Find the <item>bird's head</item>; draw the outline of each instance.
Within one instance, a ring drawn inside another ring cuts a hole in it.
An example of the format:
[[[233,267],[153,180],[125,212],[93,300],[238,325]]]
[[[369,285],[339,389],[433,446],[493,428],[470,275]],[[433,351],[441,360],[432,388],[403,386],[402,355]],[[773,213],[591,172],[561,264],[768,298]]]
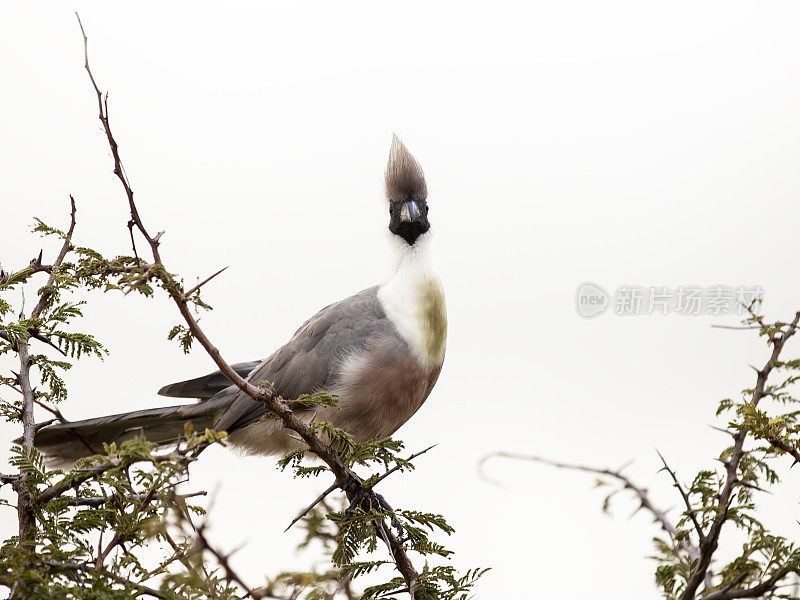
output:
[[[394,135],[385,177],[386,197],[389,203],[390,222],[389,227],[390,231],[401,238],[409,245],[413,245],[421,235],[425,234],[431,228],[428,219],[427,189],[423,172],[419,164],[399,139]]]

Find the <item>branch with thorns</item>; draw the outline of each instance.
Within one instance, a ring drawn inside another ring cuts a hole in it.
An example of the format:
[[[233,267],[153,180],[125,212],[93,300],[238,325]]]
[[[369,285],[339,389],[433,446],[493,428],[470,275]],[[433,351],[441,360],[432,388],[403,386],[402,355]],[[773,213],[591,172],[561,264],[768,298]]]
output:
[[[321,459],[335,476],[335,488],[341,489],[352,503],[360,503],[366,494],[375,506],[386,506],[386,502],[369,488],[365,490],[363,486],[364,480],[343,462],[336,452],[329,447],[316,433],[314,429],[295,416],[290,407],[286,405],[272,389],[255,386],[240,376],[224,358],[199,325],[190,308],[189,297],[200,287],[222,272],[221,270],[185,293],[181,284],[173,279],[165,268],[156,268],[152,275],[161,280],[194,338],[198,340],[220,371],[234,386],[254,400],[264,403],[286,428],[294,431],[308,447],[309,451]],[[110,124],[108,105],[108,95],[101,91],[91,70],[88,54],[88,39],[80,17],[76,14],[83,38],[85,67],[96,96],[98,108],[98,117],[103,127],[112,155],[114,166],[113,171],[121,183],[128,203],[130,214],[129,228],[133,234],[134,228],[147,241],[155,268],[164,266],[160,250],[160,241],[163,231],[154,236],[147,231],[134,199],[134,193],[122,163],[117,142],[114,137]],[[372,523],[388,548],[397,569],[403,578],[413,599],[415,583],[420,577],[408,555],[402,541],[379,519]]]

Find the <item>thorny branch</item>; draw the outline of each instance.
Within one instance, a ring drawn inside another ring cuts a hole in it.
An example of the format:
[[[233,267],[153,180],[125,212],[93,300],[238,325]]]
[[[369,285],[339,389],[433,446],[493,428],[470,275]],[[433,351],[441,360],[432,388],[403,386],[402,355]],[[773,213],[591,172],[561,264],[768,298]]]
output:
[[[109,502],[109,498],[98,496],[79,496],[77,497],[71,497],[67,498],[67,505],[72,506],[80,506],[99,507],[103,506]],[[207,495],[207,491],[199,491],[191,493],[179,495],[183,499]],[[147,494],[133,494],[125,497],[130,501],[142,501],[146,498]]]
[[[692,571],[680,600],[694,600],[698,589],[705,579],[713,556],[717,548],[722,529],[728,518],[728,510],[733,499],[736,485],[739,481],[738,474],[739,465],[744,453],[744,443],[748,432],[743,428],[735,434],[733,448],[730,458],[725,462],[726,477],[724,486],[716,503],[720,508],[700,543],[700,556]],[[770,358],[762,368],[757,371],[757,380],[750,399],[752,406],[756,407],[765,395],[766,382],[776,364],[786,343],[797,331],[798,322],[800,322],[800,311],[798,311],[791,322],[784,328],[768,332],[769,342],[773,348]],[[749,596],[727,596],[718,596],[719,599]],[[757,317],[750,307],[751,315]],[[730,590],[727,594],[732,594],[735,590]]]
[[[16,377],[23,396],[20,414],[23,426],[22,444],[27,452],[32,448],[37,427],[35,420],[34,407],[36,400],[35,393],[31,384],[29,346],[28,342],[31,337],[21,337],[15,344],[20,364],[20,371]],[[25,481],[28,475],[21,471],[19,477],[13,484],[18,497],[17,505],[19,530],[18,542],[19,546],[27,545],[33,538],[35,527],[34,503]],[[70,195],[71,211],[70,225],[56,260],[46,271],[49,275],[48,280],[40,293],[38,301],[31,313],[31,319],[36,319],[41,315],[52,292],[52,287],[55,281],[56,271],[62,264],[71,247],[71,240],[76,221],[76,207],[74,198]],[[41,254],[32,264],[34,269],[42,267]]]
[[[702,596],[701,600],[730,600],[746,598],[758,598],[775,589],[780,581],[791,572],[790,568],[777,569],[771,577],[750,588],[742,589],[734,589],[738,583],[734,583],[723,588]]]
[[[75,470],[57,483],[46,488],[38,493],[35,498],[36,504],[42,504],[62,495],[67,491],[76,487],[80,484],[110,470],[129,466],[137,462],[166,462],[174,460],[186,465],[195,460],[198,451],[206,444],[203,440],[193,444],[187,444],[184,449],[179,445],[170,453],[139,458],[135,460],[126,460],[116,457],[110,457],[100,464]]]
[[[337,487],[343,490],[351,502],[359,499],[363,481],[357,474],[344,464],[340,457],[317,436],[314,430],[294,415],[291,409],[282,402],[273,390],[255,386],[241,377],[222,356],[219,350],[206,335],[191,312],[187,294],[182,291],[182,286],[171,278],[164,268],[158,270],[153,274],[161,280],[178,309],[192,335],[197,339],[225,377],[240,390],[256,401],[263,402],[282,423],[284,427],[297,433],[311,452],[320,458],[334,474]],[[134,200],[134,194],[120,158],[119,148],[111,129],[108,108],[108,96],[103,94],[97,84],[90,67],[88,55],[88,38],[79,17],[76,12],[84,41],[85,67],[96,95],[100,119],[113,157],[114,173],[120,180],[127,198],[132,222],[149,246],[154,265],[164,267],[159,248],[162,231],[153,237],[147,231]],[[375,522],[375,526],[389,549],[396,567],[404,579],[413,598],[414,586],[420,575],[414,567],[400,539],[381,522]]]
[[[146,595],[163,600],[169,600],[169,598],[157,590],[139,583],[134,582],[105,569],[86,563],[56,561],[54,560],[47,560],[42,563],[51,567],[63,569],[83,571],[91,573],[96,572],[102,572],[103,576],[107,577],[120,584],[131,586],[137,593],[137,595]]]
[[[663,470],[667,471],[673,481],[673,485],[679,492],[686,507],[686,511],[694,527],[701,545],[705,539],[705,535],[699,522],[695,511],[691,504],[690,498],[678,479],[674,470],[670,468],[662,454],[657,451],[658,454],[663,464]]]
[[[772,446],[793,457],[794,459],[794,464],[800,463],[800,451],[799,449],[788,444],[783,440],[774,436],[768,436],[766,439]]]
[[[38,318],[41,314],[51,293],[51,289],[55,281],[56,271],[62,264],[67,254],[72,248],[71,242],[76,222],[76,206],[74,198],[70,194],[71,214],[71,218],[70,225],[65,237],[60,251],[49,272],[49,278],[39,297],[38,303],[34,308],[31,314],[32,319]]]
[[[664,468],[668,472],[680,494],[686,509],[685,514],[691,522],[698,537],[697,547],[682,539],[676,546],[686,551],[693,559],[686,584],[678,600],[696,600],[701,584],[710,589],[713,575],[710,567],[724,524],[730,519],[730,509],[735,497],[737,487],[755,487],[740,480],[739,472],[742,459],[745,454],[744,446],[748,431],[745,427],[729,433],[733,438],[733,445],[728,458],[724,461],[725,473],[722,487],[715,500],[714,516],[704,530],[688,495],[675,474],[660,454]],[[769,359],[760,369],[754,368],[757,375],[756,384],[750,393],[748,402],[753,408],[757,407],[762,398],[771,394],[767,386],[767,381],[773,369],[781,364],[779,359],[787,341],[796,334],[800,320],[800,310],[795,315],[791,322],[766,325],[751,306],[747,308],[758,328],[767,337],[772,349]],[[665,513],[655,507],[650,501],[646,490],[637,486],[619,470],[605,469],[562,463],[538,457],[500,452],[484,457],[481,466],[493,455],[534,461],[558,467],[594,473],[616,479],[640,498],[642,508],[648,510],[675,542],[677,529],[666,517]],[[789,564],[775,570],[769,577],[749,588],[739,588],[743,580],[735,581],[702,596],[702,600],[730,600],[738,598],[755,598],[775,590],[782,580],[797,567]],[[800,451],[776,436],[765,436],[766,440],[774,447],[792,456],[796,462],[800,462]]]

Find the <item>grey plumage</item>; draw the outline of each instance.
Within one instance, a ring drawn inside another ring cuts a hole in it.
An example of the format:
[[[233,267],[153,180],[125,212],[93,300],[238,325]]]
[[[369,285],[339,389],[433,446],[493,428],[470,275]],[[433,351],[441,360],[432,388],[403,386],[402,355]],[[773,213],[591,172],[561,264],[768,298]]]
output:
[[[249,371],[248,380],[253,383],[270,382],[281,396],[288,399],[323,390],[346,395],[340,409],[322,408],[317,420],[328,420],[350,432],[359,440],[390,435],[416,411],[430,392],[442,367],[428,368],[408,357],[409,349],[385,314],[377,297],[378,286],[374,286],[321,310],[298,329],[289,342],[263,362],[241,363],[235,366],[240,374]],[[231,385],[221,387],[226,379],[218,372],[198,378],[166,386],[159,391],[162,395],[201,398],[199,403],[138,411],[46,427],[37,433],[35,443],[55,463],[67,461],[101,451],[103,443],[120,442],[140,435],[158,444],[174,443],[182,433],[185,421],[191,421],[197,431],[209,427],[230,432],[232,442],[248,453],[270,454],[287,451],[296,445],[274,420],[260,420],[267,412],[263,403],[257,402]],[[347,369],[362,356],[366,357],[362,372],[349,379]],[[420,381],[417,385],[409,385],[409,378]]]
[[[212,397],[224,389],[230,386],[230,381],[218,371],[211,374],[188,380],[167,385],[158,390],[159,395],[170,397],[205,399]],[[260,360],[233,364],[231,366],[239,376],[245,378],[257,367],[264,362]]]
[[[338,408],[294,409],[302,419],[327,420],[351,433],[358,441],[391,435],[416,412],[433,388],[442,366],[446,328],[443,293],[438,278],[424,257],[427,244],[414,243],[427,235],[427,190],[421,167],[395,136],[386,173],[386,194],[392,204],[390,230],[397,234],[399,256],[396,276],[382,286],[374,286],[322,309],[299,328],[288,343],[264,360],[233,365],[237,372],[256,386],[268,381],[286,401],[323,390],[341,396]],[[165,396],[200,399],[192,404],[151,409],[44,427],[36,434],[35,443],[53,463],[64,463],[102,450],[102,443],[119,442],[141,435],[158,444],[174,443],[184,431],[184,424],[190,420],[197,431],[210,427],[228,432],[231,443],[247,453],[276,454],[299,446],[275,419],[265,419],[266,407],[236,389],[219,371],[209,375],[165,386],[158,392]]]
[[[392,336],[392,326],[379,304],[375,286],[322,309],[298,329],[289,342],[264,361],[261,365],[250,373],[248,380],[255,385],[268,381],[283,398],[290,399],[318,391],[334,389],[340,377],[340,369],[346,357],[365,350],[368,343],[375,338]],[[235,388],[230,388],[226,393],[232,396],[231,406],[219,420],[217,424],[218,428],[229,431],[245,426],[259,419],[266,413],[263,403],[257,402]]]

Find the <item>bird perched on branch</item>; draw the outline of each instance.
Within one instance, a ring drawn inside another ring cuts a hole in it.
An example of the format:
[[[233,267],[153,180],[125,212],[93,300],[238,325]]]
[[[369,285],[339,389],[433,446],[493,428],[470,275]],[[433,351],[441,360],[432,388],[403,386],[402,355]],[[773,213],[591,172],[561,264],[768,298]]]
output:
[[[289,400],[322,391],[340,396],[338,407],[322,406],[294,411],[304,419],[328,420],[360,441],[390,436],[420,408],[437,381],[445,355],[447,321],[443,287],[432,260],[427,187],[421,167],[398,138],[394,137],[385,176],[394,271],[389,280],[328,306],[307,320],[288,342],[265,360],[233,365],[236,371],[255,385],[268,381],[282,398]],[[268,409],[233,386],[218,372],[163,387],[158,393],[165,396],[200,399],[197,403],[138,411],[48,426],[36,432],[35,444],[54,463],[64,463],[102,451],[103,443],[120,442],[140,435],[158,444],[172,444],[183,434],[185,422],[191,421],[196,431],[211,428],[228,432],[231,444],[249,454],[281,454],[302,444],[276,420],[263,418]]]

